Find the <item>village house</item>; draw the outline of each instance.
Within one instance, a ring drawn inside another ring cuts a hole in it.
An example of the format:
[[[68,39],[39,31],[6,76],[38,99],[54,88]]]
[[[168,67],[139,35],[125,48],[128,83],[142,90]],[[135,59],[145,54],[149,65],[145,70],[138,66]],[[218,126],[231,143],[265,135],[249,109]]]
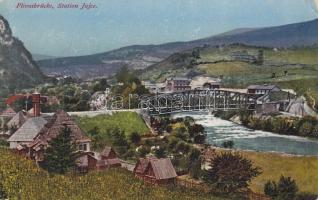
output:
[[[150,93],[156,94],[157,93],[161,93],[165,92],[166,84],[164,83],[156,83],[152,81],[142,81],[142,85],[144,85],[146,89],[148,89]]]
[[[220,79],[206,76],[197,76],[193,78],[190,84],[192,90],[199,89],[219,89],[221,85],[221,81]]]
[[[133,171],[136,177],[144,181],[144,182],[156,185],[169,184],[174,184],[177,176],[176,172],[169,158],[165,158],[159,159],[155,157],[150,157],[146,158],[141,158],[137,163]]]
[[[171,77],[173,78],[168,78],[166,81],[166,92],[179,92],[184,91],[191,90],[191,86],[190,85],[191,81],[192,80],[184,77]]]
[[[281,91],[281,90],[278,86],[274,85],[271,85],[266,84],[262,85],[252,85],[248,86],[247,91],[247,93],[252,94],[256,94],[263,95],[269,93],[267,92],[276,91]]]
[[[266,94],[262,96],[257,99],[256,112],[258,114],[269,114],[276,113],[281,111],[286,112],[288,107],[292,101],[292,99],[293,101],[296,97],[297,96],[287,91],[271,91]]]
[[[73,120],[69,114],[62,110],[58,110],[48,121],[46,124],[37,135],[32,143],[28,144],[27,146],[30,158],[39,161],[43,161],[43,154],[48,145],[50,140],[51,140],[61,133],[64,127],[70,128],[71,133],[71,137],[73,141],[76,145],[78,150],[85,152],[90,152],[90,145],[91,141],[78,126]]]
[[[16,149],[18,146],[19,145],[23,146],[29,144],[31,144],[47,122],[43,117],[32,117],[34,118],[30,118],[14,133],[10,137],[7,141],[10,143],[10,149]]]
[[[110,168],[119,167],[121,167],[121,163],[119,159],[118,158],[116,153],[112,147],[105,147],[102,152],[98,153],[99,152],[86,152],[81,155],[77,160],[77,170],[78,172],[83,173],[87,172],[91,170],[102,170]]]

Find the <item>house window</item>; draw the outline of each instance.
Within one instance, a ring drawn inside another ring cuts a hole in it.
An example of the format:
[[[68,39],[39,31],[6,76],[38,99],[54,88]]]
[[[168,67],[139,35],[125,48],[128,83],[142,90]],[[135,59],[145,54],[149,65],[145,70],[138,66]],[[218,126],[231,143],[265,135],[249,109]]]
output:
[[[79,148],[77,148],[81,151],[87,151],[87,144],[81,143],[80,145],[79,143]]]

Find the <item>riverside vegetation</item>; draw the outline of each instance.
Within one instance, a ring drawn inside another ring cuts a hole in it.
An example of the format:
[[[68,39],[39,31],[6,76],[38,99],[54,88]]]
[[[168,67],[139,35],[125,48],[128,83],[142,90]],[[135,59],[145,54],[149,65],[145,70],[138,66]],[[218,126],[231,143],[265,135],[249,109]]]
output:
[[[287,117],[278,115],[266,116],[261,117],[253,116],[252,113],[245,111],[217,111],[214,116],[227,120],[229,120],[237,115],[239,117],[242,124],[243,125],[251,129],[267,131],[287,135],[291,135],[318,138],[318,120],[316,117],[306,116],[302,118],[294,117]]]

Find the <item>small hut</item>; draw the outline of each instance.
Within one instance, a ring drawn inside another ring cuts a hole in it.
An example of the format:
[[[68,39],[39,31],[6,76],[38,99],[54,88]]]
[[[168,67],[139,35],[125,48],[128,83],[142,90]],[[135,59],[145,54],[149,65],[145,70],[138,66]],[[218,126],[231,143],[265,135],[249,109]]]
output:
[[[168,158],[159,159],[155,157],[148,157],[150,158],[140,159],[139,160],[134,168],[134,172],[135,176],[148,183],[156,185],[169,184],[174,184],[177,176],[176,172],[172,164],[170,159]]]

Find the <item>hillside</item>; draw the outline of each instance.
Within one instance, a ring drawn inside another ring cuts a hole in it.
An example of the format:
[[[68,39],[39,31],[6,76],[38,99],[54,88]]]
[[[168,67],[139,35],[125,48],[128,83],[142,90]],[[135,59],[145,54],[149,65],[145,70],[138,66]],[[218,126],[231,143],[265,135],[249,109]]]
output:
[[[293,89],[300,94],[310,95],[309,96],[313,104],[317,105],[312,99],[318,102],[318,51],[318,47],[304,47],[284,49],[278,49],[250,46],[238,44],[234,45],[200,48],[200,59],[193,58],[192,51],[186,51],[174,54],[161,62],[150,67],[142,74],[142,78],[159,82],[163,81],[165,78],[173,76],[185,76],[192,77],[198,75],[206,75],[214,77],[222,77],[222,85],[228,87],[243,88],[250,84],[257,84],[270,83],[277,84],[285,88],[289,88]],[[261,63],[257,63],[257,59],[261,51],[265,60]]]
[[[211,194],[206,194],[196,190],[187,189],[176,187],[156,187],[145,184],[133,176],[133,174],[127,171],[119,169],[110,169],[102,171],[97,171],[89,173],[85,175],[77,176],[73,174],[65,175],[50,175],[45,171],[39,169],[33,161],[25,159],[20,156],[16,155],[9,151],[0,148],[0,163],[7,163],[4,165],[0,165],[0,172],[1,176],[0,183],[1,188],[7,193],[8,199],[30,199],[34,200],[53,199],[67,199],[71,200],[86,199],[96,200],[107,199],[119,199],[123,200],[146,199],[159,199],[172,200],[185,199],[222,200],[231,198],[222,198],[216,197]]]
[[[36,84],[43,83],[46,78],[33,60],[31,55],[20,40],[12,36],[12,33],[9,24],[5,18],[0,15],[0,96],[6,93],[11,92],[15,89],[17,89],[36,86]]]
[[[134,69],[142,69],[159,62],[175,53],[201,46],[212,46],[235,43],[241,43],[251,45],[256,45],[270,47],[311,46],[318,43],[318,18],[316,20],[294,24],[274,27],[260,28],[255,29],[251,28],[246,28],[238,29],[214,36],[198,40],[185,42],[176,42],[157,45],[138,45],[130,46],[107,52],[98,54],[84,56],[50,59],[38,61],[39,65],[44,72],[48,74],[67,74],[83,78],[87,78],[99,76],[108,76],[117,71],[119,67],[125,64]]]

